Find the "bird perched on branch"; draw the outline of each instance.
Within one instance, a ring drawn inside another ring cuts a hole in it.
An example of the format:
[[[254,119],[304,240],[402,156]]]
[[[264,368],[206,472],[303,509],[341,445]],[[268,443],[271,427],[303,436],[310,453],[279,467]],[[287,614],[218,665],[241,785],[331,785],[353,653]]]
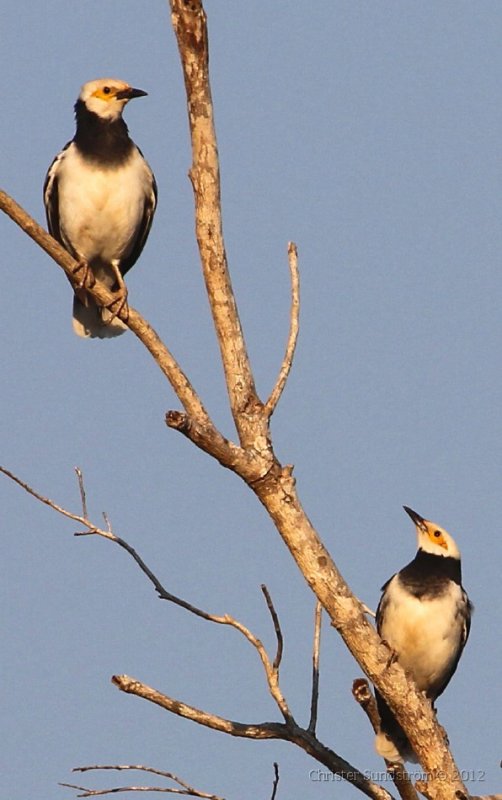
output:
[[[108,78],[88,82],[82,88],[75,105],[76,127],[75,136],[56,157],[49,168],[44,185],[44,199],[49,231],[71,254],[80,264],[83,277],[74,287],[73,328],[78,336],[106,338],[121,334],[127,328],[116,315],[126,303],[127,295],[124,278],[141,254],[150,230],[157,200],[157,189],[154,175],[139,149],[129,137],[127,126],[121,116],[129,100],[148,94],[117,79]],[[100,307],[83,287],[90,276],[104,282],[109,289],[118,295],[111,307]]]
[[[460,553],[452,537],[435,523],[426,520],[410,508],[403,507],[416,526],[418,545],[416,557],[385,584],[376,615],[377,630],[394,652],[400,664],[414,680],[418,688],[433,702],[444,691],[456,669],[469,634],[472,606],[461,583],[461,568]],[[381,728],[375,741],[376,751],[390,762],[417,761],[416,756],[403,730],[380,694],[374,690],[381,720]]]

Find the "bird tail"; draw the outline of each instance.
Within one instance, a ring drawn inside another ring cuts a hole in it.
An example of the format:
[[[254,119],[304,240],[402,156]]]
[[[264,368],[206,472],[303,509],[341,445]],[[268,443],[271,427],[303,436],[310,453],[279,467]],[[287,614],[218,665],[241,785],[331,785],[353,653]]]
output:
[[[108,309],[98,306],[93,299],[87,296],[85,304],[75,295],[73,305],[73,330],[79,336],[85,338],[112,338],[122,334],[127,330],[127,326],[117,317],[113,318],[111,322],[112,314]]]
[[[376,752],[388,761],[395,763],[400,763],[405,761],[418,762],[417,757],[401,726],[384,700],[375,688],[375,696],[380,717],[380,731],[376,734],[375,745]]]

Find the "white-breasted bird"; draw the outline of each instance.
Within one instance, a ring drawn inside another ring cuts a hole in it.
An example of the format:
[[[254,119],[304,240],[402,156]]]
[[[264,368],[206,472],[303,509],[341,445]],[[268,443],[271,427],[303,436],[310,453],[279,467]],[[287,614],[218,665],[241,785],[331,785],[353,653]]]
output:
[[[76,128],[75,136],[55,158],[48,170],[44,186],[44,199],[49,231],[80,263],[85,276],[90,269],[95,278],[105,282],[108,288],[118,294],[117,305],[107,308],[99,307],[83,287],[74,286],[73,327],[76,334],[83,337],[109,338],[120,334],[127,328],[112,311],[125,303],[127,295],[123,277],[132,268],[142,251],[149,233],[157,201],[157,189],[154,175],[139,149],[130,138],[121,113],[130,99],[147,95],[143,90],[135,89],[121,80],[106,78],[88,82],[82,88],[75,106]]]
[[[382,588],[382,594],[376,615],[377,630],[393,651],[402,667],[411,675],[417,686],[433,702],[444,691],[456,669],[469,634],[472,606],[462,585],[460,553],[452,537],[437,524],[426,520],[410,508],[403,507],[416,526],[418,547],[415,559],[388,580]],[[417,761],[416,757],[404,732],[380,694],[374,690],[381,720],[381,728],[375,740],[376,751],[390,762]]]

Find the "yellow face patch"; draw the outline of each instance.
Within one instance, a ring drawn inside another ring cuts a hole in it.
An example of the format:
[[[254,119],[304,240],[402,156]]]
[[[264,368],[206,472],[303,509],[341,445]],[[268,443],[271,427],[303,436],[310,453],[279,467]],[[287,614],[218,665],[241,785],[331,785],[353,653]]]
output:
[[[431,541],[436,544],[447,550],[448,550],[448,543],[441,530],[439,530],[436,526],[428,528],[427,533],[428,536]]]
[[[106,85],[99,88],[92,94],[92,97],[95,97],[101,100],[108,101],[114,99],[118,89],[111,85]]]

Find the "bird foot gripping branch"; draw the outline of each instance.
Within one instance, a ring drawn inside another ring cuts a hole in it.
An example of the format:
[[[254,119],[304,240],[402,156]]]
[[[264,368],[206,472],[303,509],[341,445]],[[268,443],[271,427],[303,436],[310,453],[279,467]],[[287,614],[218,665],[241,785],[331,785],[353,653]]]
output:
[[[93,288],[95,283],[95,279],[87,261],[84,259],[80,259],[74,273],[76,280],[74,284],[74,290],[79,290],[87,288]]]

